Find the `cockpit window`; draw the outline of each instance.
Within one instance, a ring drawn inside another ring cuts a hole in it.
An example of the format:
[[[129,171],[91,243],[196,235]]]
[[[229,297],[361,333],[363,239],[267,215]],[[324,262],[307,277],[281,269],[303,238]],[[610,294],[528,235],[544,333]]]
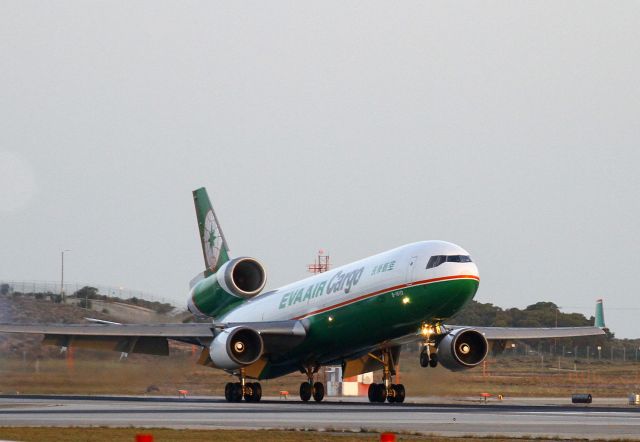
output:
[[[436,267],[445,262],[446,262],[446,256],[442,255],[435,255],[437,256],[432,256],[429,260],[427,265],[427,269]]]
[[[434,268],[446,262],[467,263],[472,261],[469,255],[433,255],[429,260],[426,269]]]

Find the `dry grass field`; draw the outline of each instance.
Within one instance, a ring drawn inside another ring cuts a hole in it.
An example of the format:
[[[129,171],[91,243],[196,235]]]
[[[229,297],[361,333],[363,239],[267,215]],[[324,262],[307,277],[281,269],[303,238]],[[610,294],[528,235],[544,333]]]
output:
[[[6,354],[0,357],[0,392],[6,394],[51,393],[176,395],[178,389],[186,389],[193,395],[222,395],[225,383],[236,379],[222,371],[200,366],[195,363],[198,354],[191,353],[188,347],[170,357],[158,357],[131,355],[127,360],[120,361],[118,353],[101,353],[85,350],[76,350],[72,362],[63,354],[52,352],[32,357],[28,355]],[[453,373],[441,368],[421,368],[416,353],[404,352],[400,364],[400,381],[406,385],[409,396],[476,396],[482,392],[512,396],[566,396],[574,393],[587,392],[600,397],[625,397],[629,392],[640,391],[640,363],[630,362],[586,361],[560,360],[560,370],[557,358],[542,364],[539,356],[504,356],[488,358],[486,365],[462,372]],[[299,384],[305,379],[299,373],[277,379],[262,381],[264,395],[277,395],[280,390],[289,390],[295,397]]]
[[[249,440],[264,442],[374,442],[380,441],[380,435],[371,433],[338,433],[286,431],[220,430],[193,430],[118,428],[106,428],[98,427],[88,428],[28,427],[0,427],[0,437],[7,440],[18,440],[28,442],[38,442],[42,441],[61,442],[81,441],[94,442],[135,441],[136,434],[151,434],[155,442],[213,441],[236,442],[243,442]],[[544,442],[549,439],[507,438],[481,438],[467,437],[454,439],[443,437],[408,435],[397,434],[396,438],[397,442],[459,441],[463,440],[469,442],[501,442],[534,440],[538,442]]]
[[[198,351],[189,346],[180,345],[172,346],[172,357],[158,357],[131,355],[127,360],[119,361],[119,353],[75,350],[72,362],[55,347],[40,346],[41,335],[0,335],[0,392],[6,394],[25,393],[134,394],[175,395],[178,389],[187,389],[193,395],[222,395],[225,382],[236,380],[222,371],[196,365]],[[546,354],[543,358],[536,354],[489,357],[485,366],[457,373],[453,373],[441,368],[423,368],[418,365],[418,353],[403,351],[400,363],[400,381],[405,384],[409,398],[417,396],[476,396],[482,392],[512,396],[566,396],[572,393],[586,392],[603,397],[625,397],[630,392],[640,392],[640,363],[604,360],[600,361],[552,357]],[[30,297],[0,296],[0,319],[4,322],[42,322],[81,323],[87,311],[76,306],[37,301]],[[264,395],[277,395],[283,388],[295,395],[304,377],[298,373],[281,378],[262,382]],[[92,316],[103,317],[93,311]]]

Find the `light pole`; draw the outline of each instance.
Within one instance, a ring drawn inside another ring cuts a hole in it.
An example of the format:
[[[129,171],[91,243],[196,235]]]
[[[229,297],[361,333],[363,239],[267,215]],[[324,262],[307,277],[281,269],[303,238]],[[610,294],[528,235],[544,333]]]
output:
[[[72,251],[69,249],[65,249],[61,251],[61,287],[60,292],[62,300],[64,300],[64,256],[65,252],[67,252]]]
[[[598,359],[601,360],[601,352],[602,348],[599,344],[597,347],[598,353]]]

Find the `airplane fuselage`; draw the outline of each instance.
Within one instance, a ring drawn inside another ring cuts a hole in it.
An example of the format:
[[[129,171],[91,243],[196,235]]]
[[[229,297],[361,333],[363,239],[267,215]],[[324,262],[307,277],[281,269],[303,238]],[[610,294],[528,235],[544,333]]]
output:
[[[452,316],[475,295],[479,284],[478,270],[474,262],[444,262],[427,269],[434,256],[469,257],[468,253],[456,244],[440,241],[424,241],[407,245],[357,261],[256,296],[216,320],[225,323],[261,322],[300,319],[307,330],[307,339],[298,347],[271,360],[261,373],[259,378],[271,378],[296,370],[300,358],[326,363],[339,360],[344,356],[356,354],[382,342],[416,332],[422,323],[434,323]]]

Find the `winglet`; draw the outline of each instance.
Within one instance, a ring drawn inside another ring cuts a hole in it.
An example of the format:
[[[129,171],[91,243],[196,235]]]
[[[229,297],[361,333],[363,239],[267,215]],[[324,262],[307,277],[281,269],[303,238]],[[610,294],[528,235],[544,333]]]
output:
[[[604,320],[603,304],[603,300],[601,299],[597,299],[596,302],[595,321],[594,326],[601,329],[605,329],[606,328]]]

